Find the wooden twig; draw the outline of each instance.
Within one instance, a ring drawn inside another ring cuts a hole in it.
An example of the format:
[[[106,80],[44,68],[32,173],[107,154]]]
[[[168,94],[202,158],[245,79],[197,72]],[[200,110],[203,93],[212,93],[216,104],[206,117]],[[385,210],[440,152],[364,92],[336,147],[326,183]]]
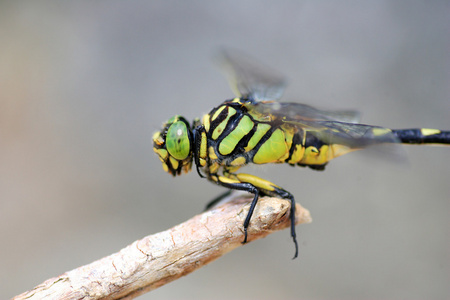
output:
[[[242,225],[249,208],[249,199],[240,197],[196,216],[168,230],[148,236],[131,244],[118,252],[87,265],[80,267],[48,280],[29,291],[17,296],[12,299],[131,299],[165,284],[191,272],[214,260],[241,245],[244,238]],[[275,231],[283,229],[289,226],[289,201],[275,198],[260,198],[250,224],[248,238],[249,242],[266,236]],[[297,204],[296,211],[296,223],[310,223],[311,219],[309,211]]]

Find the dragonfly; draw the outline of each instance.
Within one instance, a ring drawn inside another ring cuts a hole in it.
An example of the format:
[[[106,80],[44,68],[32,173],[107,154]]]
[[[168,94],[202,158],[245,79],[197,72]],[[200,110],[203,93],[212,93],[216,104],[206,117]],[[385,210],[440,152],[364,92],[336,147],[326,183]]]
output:
[[[256,205],[260,196],[270,196],[290,200],[290,234],[295,246],[294,258],[298,257],[298,246],[295,227],[295,198],[289,191],[272,182],[250,174],[237,172],[240,168],[250,164],[287,164],[322,171],[330,160],[347,153],[377,145],[391,144],[442,145],[450,145],[450,131],[426,128],[404,129],[392,129],[358,123],[360,114],[352,110],[321,110],[305,104],[279,101],[287,84],[283,76],[242,53],[230,50],[221,51],[219,60],[226,73],[235,97],[225,101],[213,109],[201,119],[195,119],[191,124],[182,116],[176,115],[164,123],[162,130],[153,134],[153,149],[161,161],[164,170],[174,176],[190,172],[194,164],[199,176],[228,189],[244,191],[253,194],[253,199],[243,224],[244,238],[243,243],[247,242],[247,231]],[[221,197],[212,201],[207,207],[212,207]]]

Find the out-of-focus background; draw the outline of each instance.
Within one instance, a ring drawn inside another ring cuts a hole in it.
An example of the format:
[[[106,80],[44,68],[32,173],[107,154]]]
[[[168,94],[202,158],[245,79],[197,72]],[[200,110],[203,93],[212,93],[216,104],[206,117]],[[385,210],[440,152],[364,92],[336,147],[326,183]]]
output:
[[[28,290],[47,279],[117,251],[135,240],[171,227],[201,212],[207,202],[223,190],[192,173],[175,179],[164,172],[152,149],[151,135],[172,115],[181,114],[191,120],[204,114],[224,100],[233,96],[224,78],[213,64],[211,58],[220,46],[229,46],[240,49],[282,72],[291,81],[283,100],[303,102],[325,108],[361,110],[364,123],[395,128],[422,127],[450,129],[450,7],[448,1],[246,1],[222,2],[198,1],[1,1],[0,10],[0,298],[4,299]],[[335,160],[322,172],[280,165],[245,169],[281,185],[294,194],[298,202],[312,211],[313,224],[298,226],[300,257],[291,261],[294,249],[288,231],[280,232],[236,250],[190,275],[141,297],[145,299],[382,299],[448,299],[450,295],[450,223],[450,149],[443,147],[405,147],[409,163],[403,164],[363,155],[351,154]]]

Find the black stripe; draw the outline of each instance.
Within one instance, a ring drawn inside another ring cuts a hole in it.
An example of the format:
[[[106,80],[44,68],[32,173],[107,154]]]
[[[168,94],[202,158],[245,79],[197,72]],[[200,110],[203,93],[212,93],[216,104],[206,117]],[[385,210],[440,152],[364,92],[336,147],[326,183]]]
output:
[[[291,146],[289,152],[289,156],[286,160],[287,163],[290,159],[291,161],[292,156],[297,145],[300,145],[301,147],[305,146],[301,143],[303,142],[303,137],[304,131],[300,129],[299,130],[298,132],[294,134]],[[293,165],[295,164],[290,164]]]

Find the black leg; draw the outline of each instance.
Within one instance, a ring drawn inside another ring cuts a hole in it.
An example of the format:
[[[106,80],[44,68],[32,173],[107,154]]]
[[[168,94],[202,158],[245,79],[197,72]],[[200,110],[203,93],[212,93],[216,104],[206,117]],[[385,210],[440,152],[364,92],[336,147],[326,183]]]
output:
[[[244,241],[241,243],[245,243],[247,242],[247,238],[248,232],[247,234],[249,223],[251,218],[255,207],[259,198],[259,190],[253,185],[249,183],[226,183],[218,181],[217,182],[218,184],[228,188],[230,189],[247,191],[248,192],[254,194],[254,198],[251,203],[249,211],[246,217],[243,225],[244,229]],[[217,198],[213,200],[214,202],[218,199]],[[211,203],[211,201],[208,205],[208,207]],[[218,200],[219,202],[221,199]]]
[[[253,199],[243,225],[244,229],[244,239],[243,243],[247,243],[247,233],[249,224],[258,200],[260,195],[266,195],[278,197],[285,199],[289,199],[291,204],[290,211],[291,234],[295,247],[295,253],[293,259],[297,258],[298,254],[298,243],[296,238],[295,221],[295,212],[296,212],[294,196],[287,191],[275,186],[273,191],[264,190],[260,190],[253,185],[249,183],[245,182],[237,183],[226,183],[218,181],[214,181],[222,186],[226,187],[230,189],[246,191],[255,195]],[[221,200],[226,193],[217,198],[210,202],[207,207],[209,207],[214,204]]]
[[[259,198],[259,194],[257,190],[256,191],[256,192],[249,209],[249,211],[247,215],[243,225],[244,229],[244,234],[245,234],[243,243],[244,245],[247,241],[247,231],[251,217],[252,217],[255,207]]]
[[[293,259],[297,258],[298,254],[298,245],[296,237],[295,222],[295,211],[296,213],[295,201],[294,196],[288,192],[280,188],[275,188],[275,194],[285,199],[289,199],[291,203],[290,212],[291,233],[291,236],[295,245],[295,253]]]
[[[231,189],[221,194],[212,200],[206,205],[205,210],[205,211],[208,210],[222,200],[227,197],[232,193],[232,191]]]

